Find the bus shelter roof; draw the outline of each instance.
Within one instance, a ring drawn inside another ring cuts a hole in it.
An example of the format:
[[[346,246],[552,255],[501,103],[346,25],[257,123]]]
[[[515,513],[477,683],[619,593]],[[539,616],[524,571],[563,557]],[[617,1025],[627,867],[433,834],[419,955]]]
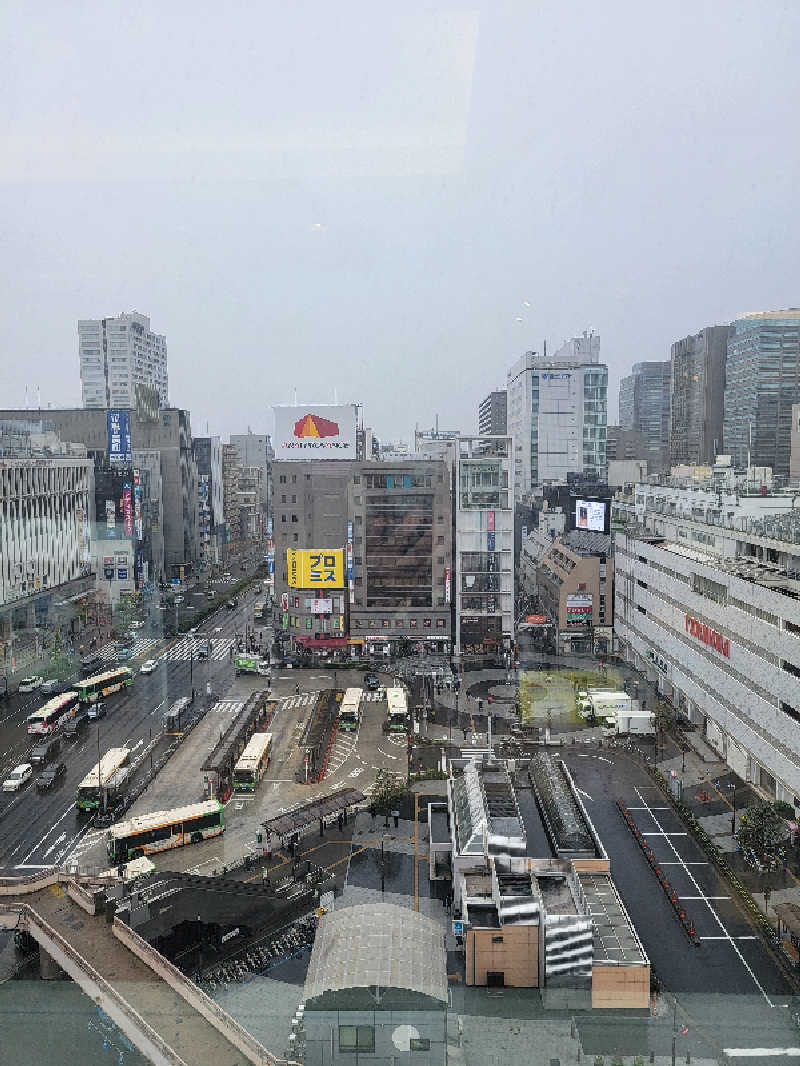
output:
[[[262,824],[267,831],[281,837],[304,828],[316,822],[320,819],[340,812],[351,806],[364,802],[366,798],[365,794],[354,788],[343,788],[329,795],[312,801],[288,813],[269,819]]]
[[[258,718],[261,712],[271,699],[267,690],[260,690],[251,694],[239,715],[231,721],[215,747],[202,766],[202,771],[221,773],[232,770],[245,743],[250,739],[253,731],[253,724]]]

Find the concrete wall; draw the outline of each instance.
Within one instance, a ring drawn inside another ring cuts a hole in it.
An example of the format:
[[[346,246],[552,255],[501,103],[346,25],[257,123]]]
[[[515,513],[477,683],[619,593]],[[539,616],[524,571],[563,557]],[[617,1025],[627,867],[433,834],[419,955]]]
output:
[[[487,985],[487,972],[503,972],[505,987],[539,987],[539,924],[528,924],[506,925],[501,928],[468,930],[466,936],[466,985]]]
[[[648,1008],[650,995],[650,966],[615,966],[593,965],[592,970],[592,1009]]]

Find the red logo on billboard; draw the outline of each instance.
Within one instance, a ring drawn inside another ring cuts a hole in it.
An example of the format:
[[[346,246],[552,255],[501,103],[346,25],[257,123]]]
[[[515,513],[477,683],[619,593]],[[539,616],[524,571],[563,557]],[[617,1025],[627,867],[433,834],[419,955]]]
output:
[[[296,438],[319,438],[336,436],[340,434],[339,424],[315,414],[308,413],[295,423],[293,433]]]

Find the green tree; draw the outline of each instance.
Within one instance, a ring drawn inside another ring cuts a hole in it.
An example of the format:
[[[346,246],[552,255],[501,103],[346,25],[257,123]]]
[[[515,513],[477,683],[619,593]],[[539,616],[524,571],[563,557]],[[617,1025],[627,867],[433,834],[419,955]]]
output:
[[[377,773],[375,783],[371,795],[371,799],[378,813],[388,816],[392,810],[397,808],[399,804],[406,794],[407,788],[406,782],[399,776],[381,768]]]
[[[763,855],[774,856],[787,835],[787,827],[781,811],[773,803],[762,803],[755,807],[749,808],[740,814],[738,835],[739,845],[746,850],[752,850],[760,861]]]

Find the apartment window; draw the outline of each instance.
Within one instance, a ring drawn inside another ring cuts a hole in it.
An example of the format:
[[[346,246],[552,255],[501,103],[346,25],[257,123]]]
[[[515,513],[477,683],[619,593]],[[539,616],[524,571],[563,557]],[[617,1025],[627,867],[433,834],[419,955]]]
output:
[[[437,538],[437,544],[444,544],[444,536],[442,535],[438,535]]]
[[[354,475],[353,482],[355,484],[359,484],[361,483],[361,479],[360,475]]]
[[[287,479],[286,475],[280,475],[279,478],[279,483],[281,484],[285,484],[287,483]]]
[[[287,519],[286,515],[282,513],[281,517],[281,521],[282,523],[286,523]]]
[[[350,1051],[372,1052],[375,1048],[375,1026],[360,1026],[339,1025],[339,1052]]]
[[[293,494],[291,500],[292,503],[296,505],[297,499],[296,495]]]
[[[292,483],[295,484],[296,484],[297,478],[296,474],[293,474],[292,477]]]
[[[305,476],[306,481],[310,481],[311,479],[311,474],[308,474],[308,472]]]
[[[294,534],[293,532],[293,540],[296,544],[299,540],[299,536],[297,532],[295,532]]]
[[[282,494],[281,497],[281,501],[284,505],[287,501],[287,497],[286,494]]]
[[[297,523],[298,521],[298,517],[296,514],[292,514],[291,519],[292,523]]]
[[[504,938],[502,935],[492,936],[492,944],[504,944]]]

